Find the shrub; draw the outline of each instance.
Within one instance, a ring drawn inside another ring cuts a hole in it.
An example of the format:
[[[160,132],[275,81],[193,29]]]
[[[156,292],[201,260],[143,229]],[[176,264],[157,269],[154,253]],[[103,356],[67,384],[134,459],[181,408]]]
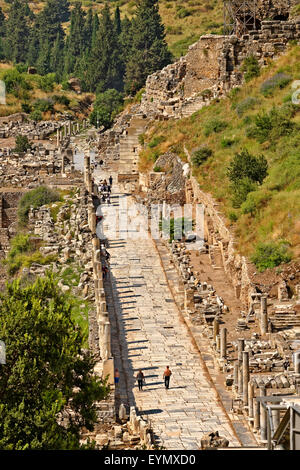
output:
[[[69,81],[63,81],[61,85],[62,86],[62,90],[67,91],[71,89],[71,87],[69,83],[67,82]]]
[[[134,97],[134,100],[132,100],[136,103],[140,103],[142,99],[142,97],[145,92],[145,88],[143,88],[139,90]]]
[[[232,146],[235,142],[235,140],[231,138],[229,138],[223,137],[221,141],[221,147],[223,148],[227,148]]]
[[[32,108],[30,104],[26,102],[22,102],[24,103],[21,103],[21,107],[23,112],[29,114],[32,110]]]
[[[53,95],[52,98],[53,102],[56,103],[61,104],[65,106],[69,106],[70,102],[70,100],[67,96],[63,95]]]
[[[262,83],[260,90],[260,91],[265,97],[271,96],[276,89],[281,89],[285,87],[289,84],[292,79],[292,76],[281,72],[282,73],[278,73],[271,78]]]
[[[283,263],[287,263],[292,259],[291,255],[288,251],[288,243],[284,241],[273,243],[275,242],[264,243],[259,243],[256,247],[255,253],[251,256],[251,261],[256,265],[257,269],[261,272],[269,268],[273,268]]]
[[[248,82],[255,77],[258,77],[260,74],[260,68],[258,62],[258,60],[252,55],[245,59],[242,68],[243,73],[244,71],[244,77],[246,82]]]
[[[239,103],[236,106],[236,112],[239,117],[242,117],[245,112],[246,111],[253,108],[258,104],[260,103],[260,100],[258,98],[252,97],[250,96],[243,100]]]
[[[18,153],[24,153],[29,149],[31,148],[31,144],[30,143],[27,136],[19,135],[18,135],[15,140],[16,146],[14,150]]]
[[[198,167],[208,159],[213,154],[212,150],[208,147],[207,146],[203,146],[193,152],[192,159],[192,163],[197,167]]]
[[[21,224],[25,224],[28,219],[28,215],[30,207],[37,208],[49,203],[54,202],[60,200],[59,194],[55,191],[51,189],[46,186],[41,186],[24,194],[24,196],[20,199],[18,207],[18,219]]]
[[[212,119],[206,123],[204,130],[204,134],[207,138],[210,134],[214,133],[218,133],[225,129],[227,127],[227,123],[224,121],[217,119]]]
[[[228,217],[231,222],[236,222],[238,219],[238,214],[235,212],[231,211],[228,213]]]
[[[53,91],[56,78],[56,74],[54,73],[50,73],[46,75],[39,77],[38,84],[39,88],[44,91],[46,92],[50,92]]]
[[[242,203],[241,208],[242,213],[245,214],[249,214],[253,215],[255,213],[262,207],[271,199],[272,195],[271,191],[263,191],[262,190],[258,191],[250,192],[247,196],[246,200]]]
[[[153,169],[154,172],[163,172],[163,169],[159,166],[155,166]]]
[[[247,177],[244,177],[237,182],[235,182],[231,187],[231,188],[233,192],[232,200],[232,204],[234,208],[239,208],[246,199],[249,193],[250,193],[257,190],[258,186],[256,182],[255,182],[251,179]]]
[[[212,90],[208,89],[203,90],[200,94],[204,99],[208,99],[212,97],[213,95],[213,94]]]
[[[33,105],[34,109],[42,112],[46,112],[51,111],[52,113],[54,109],[53,105],[53,101],[50,99],[37,99],[34,103]]]
[[[264,112],[259,114],[255,116],[255,125],[247,129],[247,136],[254,138],[261,144],[267,140],[273,141],[283,136],[291,134],[295,128],[295,123],[290,119],[295,115],[295,110],[293,105],[286,104],[280,108],[273,107],[269,113]]]
[[[6,91],[7,93],[11,93],[15,96],[19,98],[24,94],[24,91],[27,91],[31,89],[31,85],[30,84],[26,79],[23,74],[20,73],[17,69],[13,68],[8,70],[3,73],[2,78],[2,79],[5,83],[6,87]]]
[[[191,15],[192,13],[191,11],[186,8],[182,7],[184,8],[181,8],[177,11],[176,16],[178,18],[184,18]]]
[[[149,148],[153,148],[157,146],[161,143],[165,141],[166,138],[163,136],[158,136],[154,137],[148,144]]]
[[[41,121],[42,119],[42,115],[41,111],[37,110],[35,110],[30,113],[30,119],[32,119],[34,121]]]
[[[263,155],[257,157],[249,153],[248,150],[244,149],[239,153],[235,155],[233,159],[230,163],[227,169],[227,174],[230,180],[234,184],[238,184],[242,178],[248,178],[252,181],[261,184],[267,175],[268,171],[268,165],[267,161]]]

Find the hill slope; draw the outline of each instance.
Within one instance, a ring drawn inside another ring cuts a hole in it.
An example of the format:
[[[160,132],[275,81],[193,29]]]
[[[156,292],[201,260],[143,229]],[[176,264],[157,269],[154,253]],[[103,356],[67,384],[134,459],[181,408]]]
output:
[[[294,257],[299,257],[300,251],[300,105],[293,105],[291,99],[293,91],[292,86],[293,82],[300,79],[300,46],[292,46],[288,53],[261,71],[261,75],[239,89],[234,89],[226,99],[218,100],[187,118],[175,121],[161,122],[154,125],[144,137],[146,149],[141,153],[140,167],[142,171],[155,167],[155,161],[158,156],[169,150],[178,154],[183,160],[187,159],[184,147],[189,151],[193,158],[198,155],[198,164],[193,164],[193,173],[198,179],[201,189],[213,195],[220,203],[220,208],[227,217],[228,223],[235,231],[238,242],[238,248],[241,253],[248,256],[253,254],[258,244],[264,242],[275,244],[285,240],[289,243]],[[252,155],[256,157],[264,155],[268,163],[268,174],[261,185],[256,183],[247,194],[240,185],[239,201],[233,200],[235,196],[226,170],[236,154],[240,154],[245,149]]]

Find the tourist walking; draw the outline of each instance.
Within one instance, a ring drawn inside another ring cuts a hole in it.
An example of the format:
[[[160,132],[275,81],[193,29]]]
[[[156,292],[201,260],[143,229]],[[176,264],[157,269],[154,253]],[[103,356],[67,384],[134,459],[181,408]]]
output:
[[[170,375],[171,377],[172,373],[170,369],[169,370],[169,366],[166,366],[166,370],[164,372],[163,376],[165,384],[165,388],[168,389],[169,389]]]
[[[111,188],[113,180],[113,179],[111,175],[109,177],[109,182]]]
[[[142,390],[143,388],[144,380],[144,378],[145,380],[144,375],[141,369],[140,369],[136,377],[138,382],[138,386],[139,390]]]
[[[115,385],[118,385],[120,377],[120,374],[118,369],[116,367],[115,371],[114,378]]]

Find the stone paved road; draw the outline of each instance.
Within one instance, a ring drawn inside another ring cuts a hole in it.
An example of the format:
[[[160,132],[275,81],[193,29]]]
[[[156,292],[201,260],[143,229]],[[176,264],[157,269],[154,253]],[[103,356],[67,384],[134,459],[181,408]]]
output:
[[[218,429],[219,434],[229,439],[231,446],[239,446],[227,416],[219,404],[216,392],[206,375],[196,349],[191,342],[186,326],[182,321],[169,289],[153,242],[149,237],[145,239],[131,238],[121,240],[122,231],[117,233],[114,239],[110,238],[111,276],[110,311],[113,303],[119,331],[116,338],[116,328],[113,347],[117,365],[121,371],[120,391],[122,398],[126,395],[125,384],[127,380],[127,393],[130,406],[136,406],[141,414],[151,419],[152,425],[161,445],[168,449],[199,449],[202,435]],[[165,390],[162,375],[167,364],[173,373],[169,390]],[[139,391],[135,377],[140,367],[146,376],[146,384],[143,391]],[[105,216],[104,233],[116,215],[109,217],[107,206],[103,205],[101,210]],[[112,202],[116,203],[118,194],[113,194]],[[132,209],[134,203],[127,197]],[[131,233],[136,236],[133,229]]]

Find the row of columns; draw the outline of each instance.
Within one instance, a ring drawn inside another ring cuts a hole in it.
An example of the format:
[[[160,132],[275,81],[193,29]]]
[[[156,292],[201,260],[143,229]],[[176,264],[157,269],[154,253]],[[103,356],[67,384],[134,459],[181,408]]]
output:
[[[62,142],[63,137],[65,137],[78,134],[81,131],[86,129],[88,125],[88,124],[87,120],[83,120],[82,123],[69,121],[62,126],[62,127],[57,129],[57,147],[59,147],[61,140]]]
[[[91,195],[93,192],[93,182],[90,165],[90,157],[85,155],[84,162],[84,182],[86,190],[89,194],[88,211],[88,224],[92,234],[93,234],[92,245],[93,281],[94,279],[95,293],[96,316],[98,327],[99,346],[100,354],[103,364],[103,377],[109,376],[109,382],[112,386],[114,382],[114,364],[111,347],[111,326],[108,314],[105,291],[104,288],[101,255],[101,243],[99,239],[96,235],[96,215]]]
[[[245,339],[240,337],[237,341],[238,345],[237,352],[237,358],[234,363],[233,374],[233,387],[236,394],[241,398],[244,408],[248,415],[251,424],[255,432],[260,432],[261,441],[266,441],[267,437],[267,413],[265,409],[256,398],[256,396],[266,396],[266,389],[263,385],[259,390],[255,391],[254,385],[250,380],[249,357],[249,352],[245,350]],[[227,356],[227,331],[226,327],[220,327],[220,321],[215,317],[213,324],[213,339],[216,350],[219,354],[220,359],[226,363]],[[261,295],[261,306],[259,318],[259,324],[262,336],[268,332],[267,295]],[[274,414],[275,423],[279,422],[279,411],[275,409]],[[300,353],[299,355],[299,380],[300,378]]]

